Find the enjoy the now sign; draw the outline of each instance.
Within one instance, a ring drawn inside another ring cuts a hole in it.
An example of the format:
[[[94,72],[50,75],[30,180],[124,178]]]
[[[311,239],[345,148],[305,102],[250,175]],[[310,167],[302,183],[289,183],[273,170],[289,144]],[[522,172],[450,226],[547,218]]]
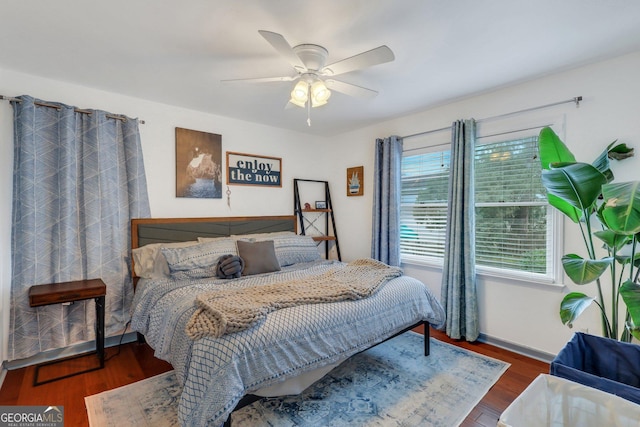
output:
[[[250,185],[254,185],[280,187],[282,186],[281,179],[281,158],[260,156],[241,153],[227,152],[227,184]]]

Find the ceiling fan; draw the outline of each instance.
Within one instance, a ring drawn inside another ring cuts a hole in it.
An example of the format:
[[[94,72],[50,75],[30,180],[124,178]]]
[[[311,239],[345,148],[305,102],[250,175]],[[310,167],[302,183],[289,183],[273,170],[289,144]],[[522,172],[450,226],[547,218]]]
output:
[[[226,82],[264,83],[269,82],[298,82],[293,86],[287,106],[292,105],[307,108],[308,116],[307,122],[310,127],[310,108],[325,105],[331,95],[331,89],[353,97],[371,98],[377,95],[377,91],[334,79],[334,76],[392,61],[395,59],[393,52],[385,44],[373,49],[327,65],[328,51],[324,47],[314,44],[302,44],[292,47],[281,34],[263,30],[258,31],[292,66],[297,74],[289,76],[222,80]]]

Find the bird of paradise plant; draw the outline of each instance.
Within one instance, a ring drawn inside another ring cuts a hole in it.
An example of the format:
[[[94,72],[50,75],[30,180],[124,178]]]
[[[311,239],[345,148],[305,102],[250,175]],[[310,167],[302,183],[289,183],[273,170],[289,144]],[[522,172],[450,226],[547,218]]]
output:
[[[541,129],[539,136],[539,156],[542,167],[542,181],[546,189],[549,203],[560,211],[580,227],[587,254],[585,258],[576,254],[567,254],[562,257],[562,265],[567,276],[577,285],[585,285],[596,282],[596,296],[590,296],[582,292],[568,292],[560,303],[560,317],[562,322],[570,327],[578,316],[594,302],[600,310],[603,336],[626,342],[630,342],[633,336],[640,340],[640,259],[638,244],[640,237],[640,181],[614,183],[614,177],[610,167],[610,158],[621,160],[633,155],[633,149],[613,141],[592,164],[577,162],[574,156],[550,127]],[[604,257],[598,257],[596,244],[599,240],[607,253]],[[630,248],[630,255],[623,255],[623,248]],[[622,301],[627,308],[621,317]],[[608,271],[608,279],[604,280],[603,275]],[[610,294],[605,298],[607,290]]]

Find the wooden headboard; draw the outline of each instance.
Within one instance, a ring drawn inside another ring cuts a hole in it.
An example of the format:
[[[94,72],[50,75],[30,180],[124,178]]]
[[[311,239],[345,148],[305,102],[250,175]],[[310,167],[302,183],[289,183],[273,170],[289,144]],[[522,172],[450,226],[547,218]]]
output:
[[[133,249],[152,243],[181,242],[195,240],[199,237],[221,237],[233,235],[287,231],[297,232],[297,221],[295,215],[286,215],[284,216],[237,217],[180,218],[144,218],[131,220],[131,241]]]

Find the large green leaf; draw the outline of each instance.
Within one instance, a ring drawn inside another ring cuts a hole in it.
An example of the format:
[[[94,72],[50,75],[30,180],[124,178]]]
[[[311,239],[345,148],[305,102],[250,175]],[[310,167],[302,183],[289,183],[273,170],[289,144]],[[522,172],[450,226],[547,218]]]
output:
[[[627,147],[624,143],[613,146],[618,141],[613,141],[591,164],[595,167],[607,177],[607,182],[613,181],[614,177],[613,173],[610,168],[610,159],[622,160],[633,156],[634,149]]]
[[[550,127],[546,127],[540,130],[538,142],[539,154],[542,169],[545,170],[550,168],[550,164],[555,163],[570,163],[575,162],[575,157],[571,152]]]
[[[562,263],[564,270],[571,280],[578,285],[582,285],[593,282],[603,274],[611,264],[613,260],[612,258],[605,258],[598,260],[585,259],[575,254],[569,254],[562,257]]]
[[[628,235],[636,234],[640,232],[640,181],[632,181],[634,182],[616,183],[611,183],[602,186],[602,193],[604,197],[605,205],[602,211],[602,216],[608,228],[617,233]]]
[[[570,327],[573,327],[573,322],[595,299],[582,293],[576,292],[571,292],[564,297],[561,303],[560,314],[562,323]]]
[[[617,262],[622,265],[630,264],[631,260],[631,256],[627,255],[616,255],[615,258],[616,262]],[[640,263],[640,254],[636,254],[634,258],[634,266],[637,267]]]
[[[575,223],[579,222],[582,216],[582,211],[576,208],[564,200],[552,194],[547,193],[547,197],[550,205],[554,207],[563,213],[568,217]]]
[[[593,234],[597,237],[604,242],[607,247],[612,250],[619,250],[627,244],[630,240],[630,236],[624,235],[619,234],[607,229],[594,232]]]
[[[572,164],[553,165],[551,169],[542,171],[542,181],[548,193],[552,194],[568,203],[581,211],[591,208],[600,195],[602,185],[606,183],[606,177],[593,166],[585,163],[572,163]]]
[[[614,146],[617,140],[609,144],[603,152],[591,163],[595,167],[609,178],[610,183],[613,179],[613,173],[611,172],[609,159],[622,160],[634,156],[634,149],[629,147],[623,143]]]
[[[620,287],[619,291],[627,308],[632,321],[636,329],[629,331],[638,339],[640,339],[640,285],[629,280],[628,280]]]
[[[542,170],[549,170],[551,164],[564,163],[570,163],[575,162],[575,157],[571,152],[550,127],[545,127],[539,132],[538,145],[539,156],[541,163]],[[582,211],[578,209],[560,197],[548,192],[547,197],[550,205],[562,212],[574,222],[578,223],[582,216]]]
[[[598,206],[595,212],[596,217],[602,226],[602,228],[608,230],[607,226],[606,228],[606,223],[603,217],[602,212],[604,208],[604,203],[598,203]]]
[[[609,145],[591,164],[602,173],[607,178],[607,182],[611,182],[614,178],[613,174],[610,169],[609,152],[611,148],[615,141]]]

